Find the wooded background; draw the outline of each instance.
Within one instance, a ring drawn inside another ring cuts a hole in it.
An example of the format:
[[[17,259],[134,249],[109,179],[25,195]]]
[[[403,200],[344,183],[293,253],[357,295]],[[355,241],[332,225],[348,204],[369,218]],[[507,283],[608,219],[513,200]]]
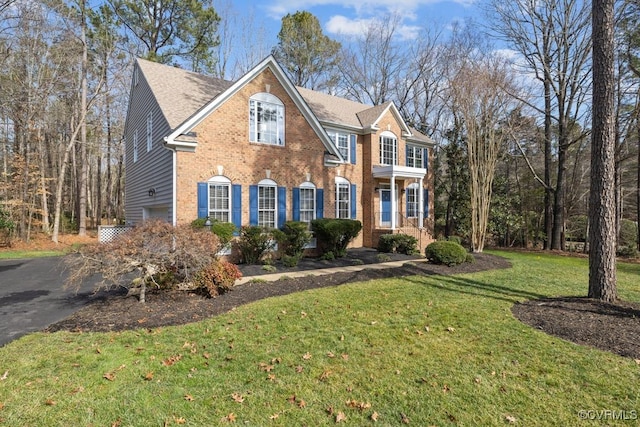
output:
[[[122,223],[124,216],[124,128],[133,60],[138,56],[234,81],[272,52],[295,84],[374,105],[393,100],[407,123],[435,139],[435,236],[460,236],[477,250],[479,244],[556,249],[574,248],[588,235],[591,107],[591,4],[572,0],[510,1],[487,0],[484,4],[484,16],[448,31],[425,22],[421,36],[409,42],[399,36],[399,18],[392,15],[370,23],[360,36],[332,39],[324,35],[317,19],[306,11],[284,16],[277,46],[264,46],[264,30],[249,16],[234,9],[232,2],[161,0],[114,0],[103,2],[44,0],[0,0],[0,156],[3,161],[0,182],[0,227],[11,225],[14,236],[27,241],[34,232],[47,232],[55,242],[60,232],[77,231],[82,235],[99,224]],[[615,197],[619,250],[637,251],[640,212],[640,0],[625,0],[616,4]]]

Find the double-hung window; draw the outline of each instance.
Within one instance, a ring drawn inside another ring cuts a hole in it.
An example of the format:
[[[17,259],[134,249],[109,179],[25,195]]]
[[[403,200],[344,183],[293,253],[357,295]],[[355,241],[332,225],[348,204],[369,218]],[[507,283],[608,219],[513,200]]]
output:
[[[270,228],[276,228],[277,208],[277,188],[275,184],[263,183],[258,185],[258,226]]]
[[[384,132],[380,137],[380,164],[385,165],[398,165],[397,146],[397,140],[395,136],[388,132]]]
[[[208,217],[222,222],[230,222],[231,218],[231,211],[230,194],[231,184],[229,179],[224,177],[215,177],[210,179],[208,185],[209,200],[208,207]]]
[[[250,98],[249,107],[250,141],[255,142],[281,146],[285,146],[284,111],[284,105],[278,98],[271,94],[267,93],[258,93]]]
[[[328,131],[328,133],[331,138],[336,145],[339,151],[343,158],[347,161],[350,159],[349,134],[344,133],[336,131]]]
[[[304,182],[300,187],[300,221],[303,222],[309,223],[315,218],[316,210],[316,189],[314,185],[309,182]]]
[[[419,185],[414,183],[408,186],[406,190],[406,198],[407,218],[417,218],[419,215]]]
[[[424,163],[423,156],[423,148],[418,146],[407,145],[407,154],[406,165],[410,167],[423,168]]]
[[[341,179],[336,181],[336,218],[350,218],[350,183],[345,179]]]

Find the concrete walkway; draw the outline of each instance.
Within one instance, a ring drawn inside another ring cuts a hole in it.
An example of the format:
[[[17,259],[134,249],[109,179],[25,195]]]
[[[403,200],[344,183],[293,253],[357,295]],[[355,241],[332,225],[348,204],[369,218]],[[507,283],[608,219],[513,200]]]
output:
[[[400,267],[408,262],[421,262],[420,258],[415,260],[405,260],[380,263],[346,266],[309,270],[279,272],[253,276],[247,276],[240,279],[234,284],[237,286],[254,280],[267,281],[276,281],[284,277],[294,277],[317,276],[341,272],[357,272],[367,269],[371,269],[375,270]]]

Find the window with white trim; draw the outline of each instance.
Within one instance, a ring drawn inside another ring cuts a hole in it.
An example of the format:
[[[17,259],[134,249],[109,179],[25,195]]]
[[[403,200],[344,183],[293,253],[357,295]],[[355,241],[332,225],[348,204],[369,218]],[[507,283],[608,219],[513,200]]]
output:
[[[152,147],[152,127],[153,125],[152,112],[150,111],[147,116],[147,126],[146,131],[147,129],[146,136],[147,152],[151,151]]]
[[[138,158],[138,130],[136,129],[134,130],[133,143],[133,161],[134,163],[137,162]]]
[[[336,178],[336,218],[350,218],[350,185],[349,181],[343,178]]]
[[[300,221],[303,222],[309,223],[315,218],[316,212],[316,188],[314,184],[310,182],[305,182],[300,185],[299,189],[300,193],[299,199],[300,213]]]
[[[342,156],[345,161],[349,161],[350,157],[350,149],[349,134],[337,131],[329,130],[327,132],[330,137],[337,147]]]
[[[277,186],[275,182],[271,180],[262,180],[258,185],[258,226],[270,228],[276,228],[277,224]]]
[[[397,146],[397,139],[392,133],[388,132],[384,132],[380,137],[380,164],[385,165],[398,165]]]
[[[249,119],[250,131],[250,141],[255,142],[281,146],[285,146],[284,108],[284,104],[278,98],[271,94],[267,93],[258,93],[250,98],[249,105],[250,115]]]
[[[418,146],[411,145],[407,145],[407,153],[406,166],[418,168],[423,168],[423,148]]]
[[[222,222],[231,222],[231,181],[227,178],[223,176],[215,176],[208,180],[208,217]]]
[[[408,186],[406,190],[406,196],[407,218],[417,218],[419,215],[419,186],[416,182]]]

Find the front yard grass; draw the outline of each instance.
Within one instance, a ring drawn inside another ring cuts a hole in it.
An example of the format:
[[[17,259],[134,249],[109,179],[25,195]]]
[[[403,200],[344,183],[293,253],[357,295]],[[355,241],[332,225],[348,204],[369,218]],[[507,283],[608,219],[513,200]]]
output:
[[[587,260],[552,255],[499,252],[513,262],[513,268],[456,276],[406,277],[350,284],[267,299],[236,309],[224,315],[185,326],[114,333],[34,333],[0,348],[0,426],[159,426],[170,425],[208,426],[232,423],[239,425],[331,425],[339,421],[347,425],[506,425],[630,425],[640,406],[640,366],[633,360],[554,338],[517,321],[509,310],[515,302],[538,297],[586,295],[588,284]],[[640,302],[640,265],[620,264],[618,276],[621,298]]]

